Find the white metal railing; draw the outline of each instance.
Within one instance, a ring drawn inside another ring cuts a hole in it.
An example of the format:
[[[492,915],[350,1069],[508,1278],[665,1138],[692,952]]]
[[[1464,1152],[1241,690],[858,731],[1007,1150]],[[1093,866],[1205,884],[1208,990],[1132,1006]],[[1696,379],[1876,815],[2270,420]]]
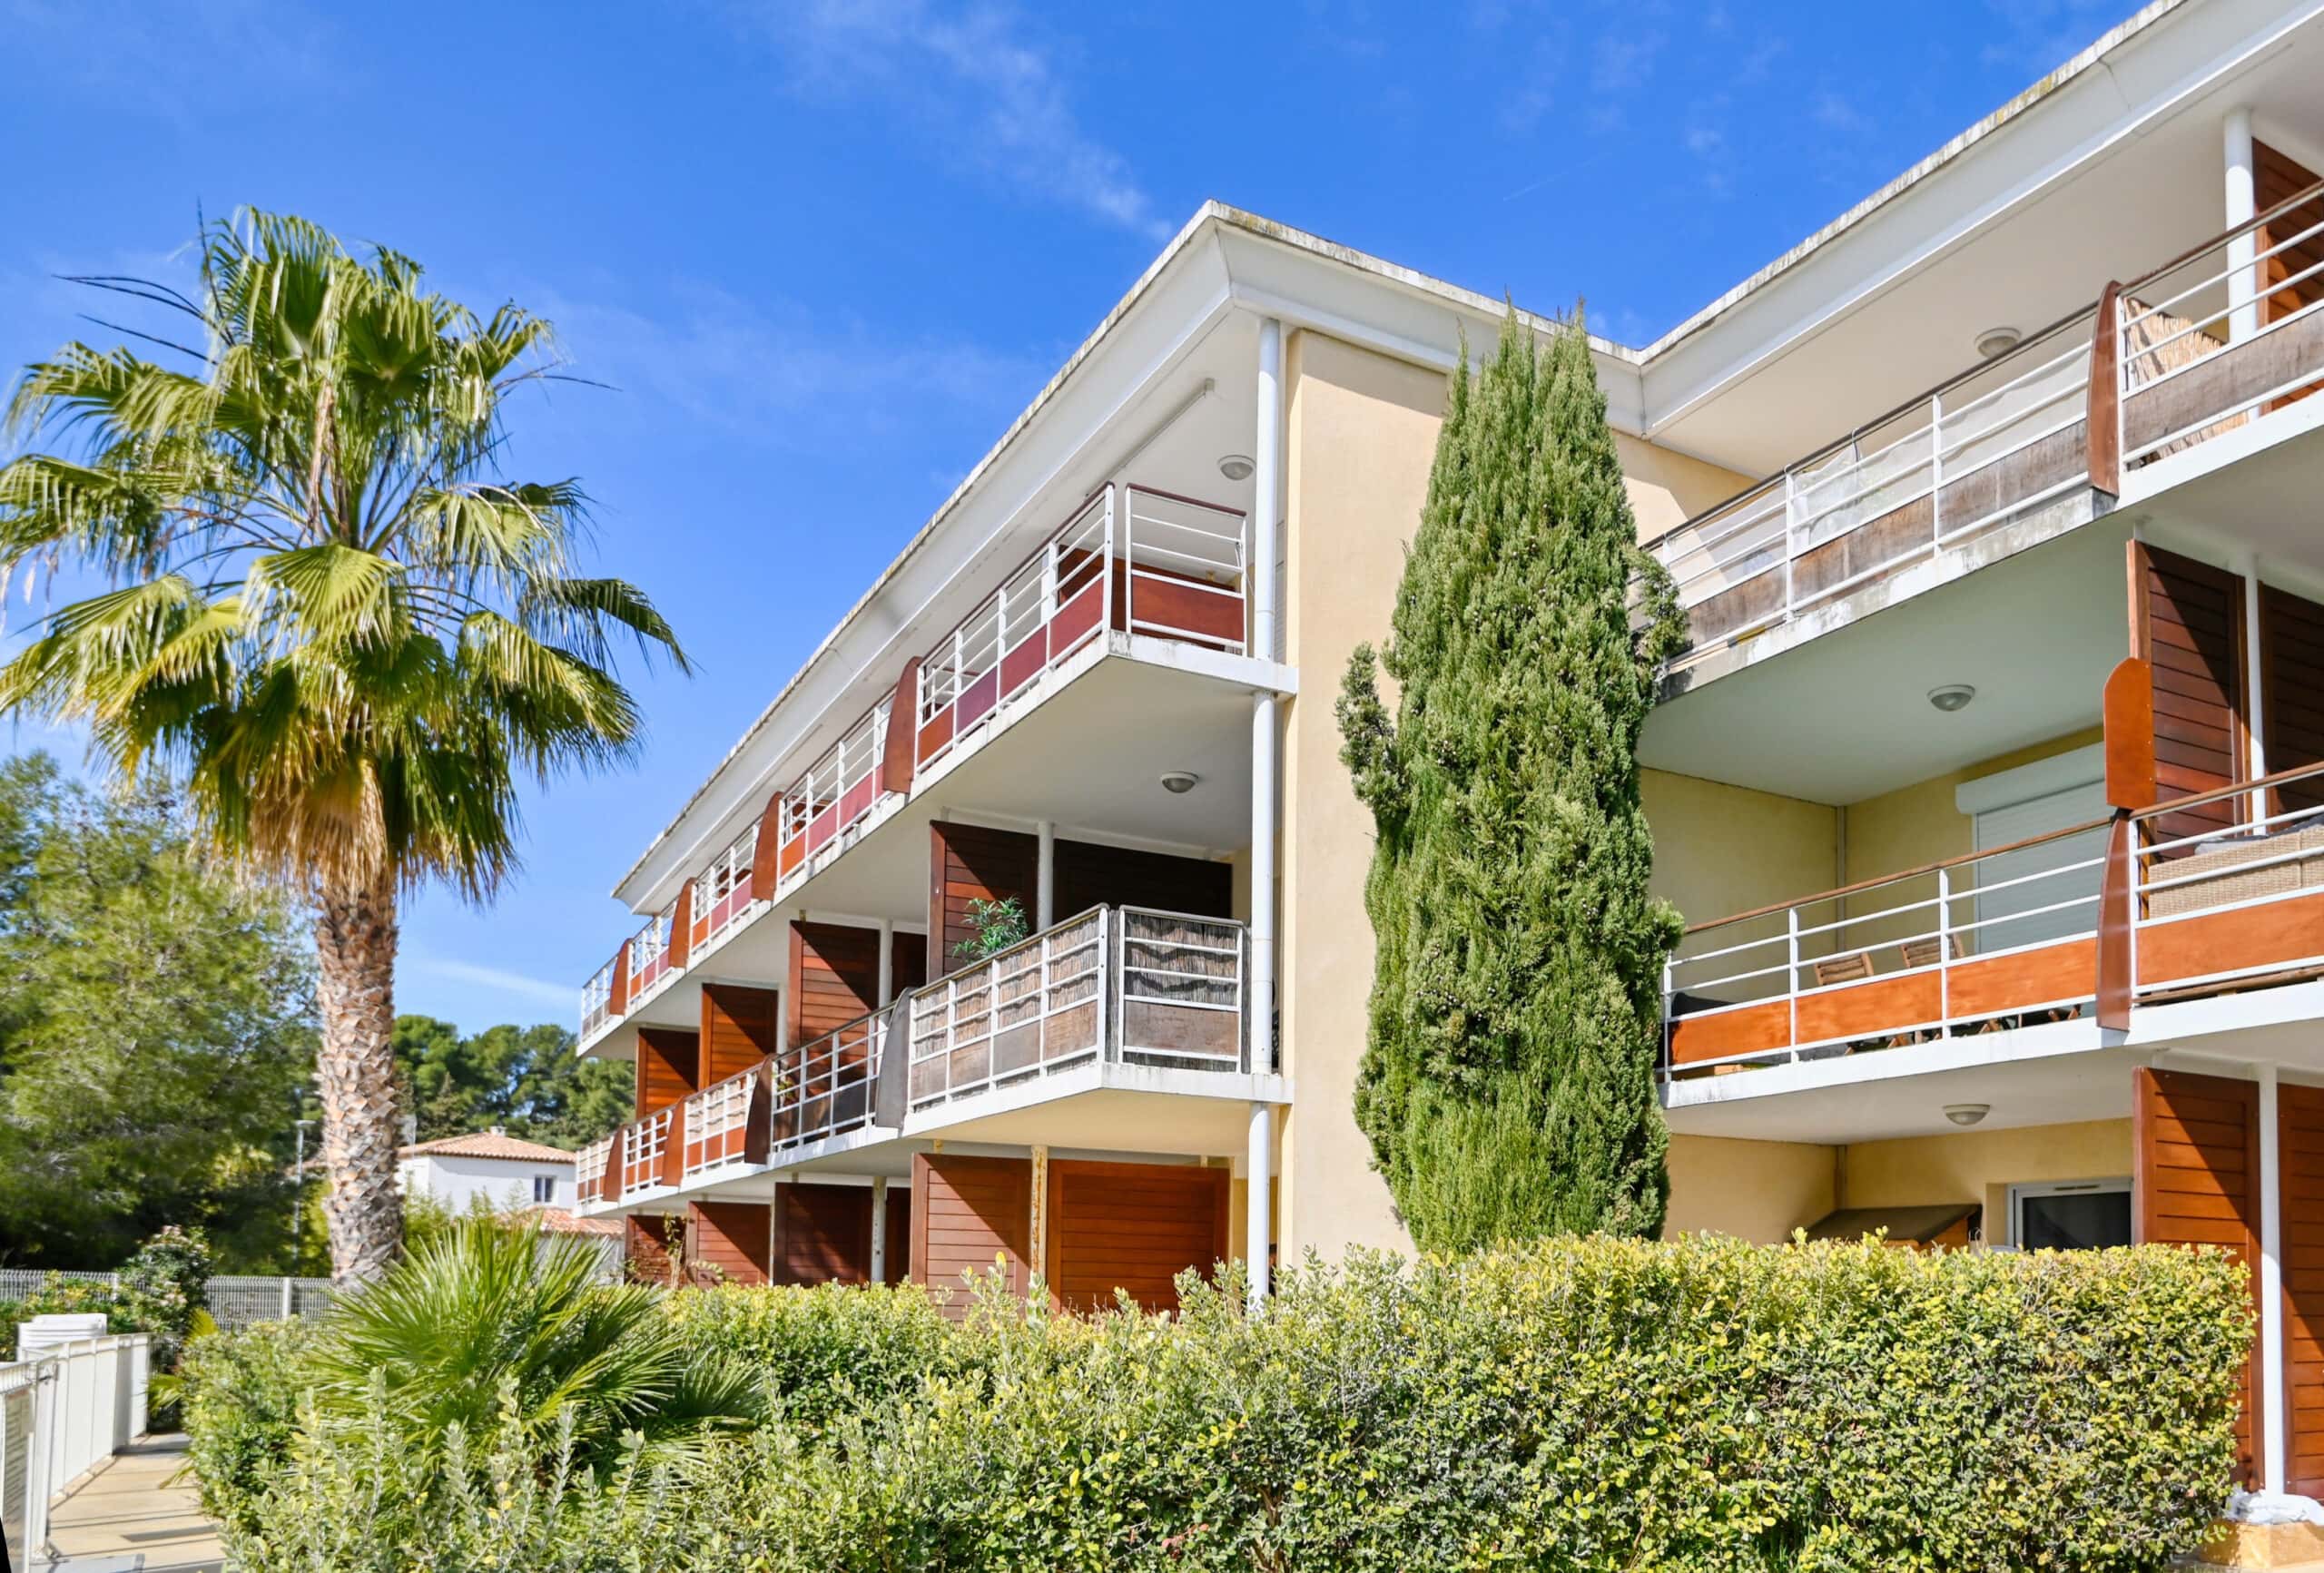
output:
[[[629,971],[627,997],[633,1008],[645,993],[664,978],[668,972],[676,905],[675,901],[656,914],[628,941],[625,952]]]
[[[763,1076],[763,1061],[684,1099],[682,1173],[686,1179],[744,1158],[749,1118],[753,1093]]]
[[[580,1034],[586,1038],[606,1021],[610,1014],[611,998],[615,963],[609,962],[590,978],[582,988],[580,1016]]]
[[[1239,510],[1136,485],[1107,485],[1090,496],[1056,534],[922,658],[918,685],[916,762],[923,765],[940,758],[1006,708],[1036,677],[1110,628],[1182,641],[1237,654],[1246,649],[1246,519]]]
[[[913,1110],[1099,1060],[1178,1068],[1250,1071],[1244,926],[1234,921],[1131,908],[1093,909],[915,991],[909,1000],[911,1047],[907,1100]]]
[[[0,1365],[0,1522],[12,1568],[27,1568],[56,1558],[49,1535],[49,1513],[56,1497],[85,1472],[145,1431],[151,1341],[144,1334],[106,1335],[74,1341],[35,1352],[34,1358]]]
[[[1691,927],[1664,967],[1666,1055],[1672,1071],[1817,1057],[2072,1015],[2096,997],[2095,951],[2106,831],[2100,821],[1802,900]]]
[[[585,1145],[576,1155],[576,1204],[600,1204],[615,1199],[615,1187],[609,1184],[616,1178],[612,1168],[617,1136],[608,1136]]]
[[[2085,427],[2094,307],[2068,317],[1649,544],[1649,551],[1673,575],[1680,603],[1697,624],[1697,637],[1674,669],[1790,620],[1803,612],[1946,547],[2013,514],[2065,494],[2088,480]]]
[[[2255,413],[2324,379],[2324,359],[2312,337],[2324,300],[2324,261],[2304,262],[2324,236],[2324,184],[2311,186],[2125,287],[2119,310],[2122,457],[2126,467],[2161,458],[2240,426]],[[2283,344],[2298,333],[2308,346],[2259,360],[2242,352],[2263,339]],[[2233,351],[2240,364],[2219,377],[2218,359]]]
[[[2201,991],[2259,977],[2305,971],[2324,966],[2324,929],[2312,916],[2296,922],[2285,915],[2284,903],[2324,895],[2324,807],[2319,807],[2324,765],[2313,765],[2162,804],[2136,817],[2133,988],[2137,995]]]
[[[946,756],[999,715],[1040,674],[1111,629],[1241,654],[1246,647],[1247,521],[1237,509],[1138,485],[1115,483],[1100,487],[1043,546],[922,658],[908,716],[910,765],[915,772]],[[773,865],[778,894],[803,877],[816,856],[839,846],[890,796],[882,781],[893,695],[863,712],[781,799]],[[750,894],[759,830],[753,824],[693,880],[687,955],[763,908]],[[669,971],[672,912],[665,910],[625,946],[620,962],[632,1007]],[[585,1037],[610,1018],[615,968],[608,966],[584,986],[581,1013]]]
[[[638,1191],[660,1185],[663,1182],[664,1158],[673,1136],[680,1106],[673,1105],[626,1126],[620,1134],[621,1155],[619,1189],[613,1200],[629,1195]]]
[[[785,878],[863,821],[881,800],[880,771],[892,701],[884,697],[847,729],[832,749],[815,762],[784,797],[781,810],[777,878]]]
[[[751,914],[757,906],[751,894],[759,832],[758,821],[753,821],[695,880],[690,911],[690,957]]]
[[[773,1090],[770,1112],[770,1152],[778,1154],[871,1125],[876,1117],[878,1085],[900,1004],[865,1016],[770,1058]]]

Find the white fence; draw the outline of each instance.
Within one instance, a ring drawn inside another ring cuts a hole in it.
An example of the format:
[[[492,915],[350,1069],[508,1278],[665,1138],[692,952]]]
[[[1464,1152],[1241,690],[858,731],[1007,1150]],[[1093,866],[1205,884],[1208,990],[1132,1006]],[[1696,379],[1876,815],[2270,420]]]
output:
[[[207,1309],[221,1329],[231,1331],[261,1322],[320,1315],[330,1303],[330,1282],[323,1278],[217,1274],[208,1281]],[[74,1271],[51,1272],[28,1269],[0,1269],[0,1302],[21,1299],[40,1290],[50,1279],[118,1286],[118,1273]]]
[[[34,1360],[0,1364],[0,1529],[5,1529],[10,1567],[23,1568],[54,1557],[48,1545],[48,1515],[54,1499],[81,1476],[145,1430],[149,1349],[145,1334],[99,1336],[56,1346]]]

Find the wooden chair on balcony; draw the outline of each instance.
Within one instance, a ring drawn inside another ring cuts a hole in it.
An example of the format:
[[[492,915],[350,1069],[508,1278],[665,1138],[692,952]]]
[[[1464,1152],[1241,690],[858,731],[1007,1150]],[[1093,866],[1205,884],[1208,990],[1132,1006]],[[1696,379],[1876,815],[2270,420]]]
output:
[[[1869,950],[1859,950],[1827,958],[1817,959],[1811,963],[1818,988],[1868,979],[1875,976],[1875,969]]]

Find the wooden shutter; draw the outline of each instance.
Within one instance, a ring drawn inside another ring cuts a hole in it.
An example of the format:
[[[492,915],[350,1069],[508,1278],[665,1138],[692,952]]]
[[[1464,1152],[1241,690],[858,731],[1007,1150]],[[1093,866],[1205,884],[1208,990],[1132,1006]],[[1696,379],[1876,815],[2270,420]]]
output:
[[[799,1047],[862,1018],[875,1008],[879,969],[879,929],[858,926],[795,921],[792,925],[792,1044]]]
[[[945,1313],[956,1321],[966,1315],[967,1297],[960,1273],[992,1272],[998,1257],[1005,1258],[1009,1287],[1013,1293],[1024,1294],[1029,1284],[1031,1169],[1029,1159],[920,1154],[914,1155],[911,1217],[911,1277],[921,1284],[950,1290]]]
[[[769,1283],[770,1208],[763,1204],[704,1200],[690,1203],[689,1234],[694,1259],[707,1281],[754,1286]]]
[[[1229,1254],[1228,1201],[1231,1175],[1224,1168],[1055,1159],[1049,1163],[1046,1277],[1055,1301],[1068,1310],[1086,1311],[1112,1306],[1121,1288],[1147,1311],[1175,1311],[1179,1307],[1174,1277],[1189,1267],[1206,1273]]]
[[[970,900],[1018,898],[1029,921],[1035,914],[1039,855],[1038,838],[1032,834],[939,821],[931,823],[930,931],[927,938],[929,978],[941,978],[963,964],[953,953],[956,946],[973,936],[966,917]]]
[[[783,1284],[862,1283],[870,1279],[870,1225],[872,1192],[869,1186],[787,1183],[777,1185],[772,1254],[773,1281]]]
[[[2262,716],[2266,769],[2272,773],[2324,761],[2324,605],[2264,584],[2260,589]],[[2274,811],[2324,806],[2324,776],[2290,783],[2274,792]]]
[[[637,1033],[636,1065],[637,1114],[641,1118],[682,1100],[691,1093],[701,1090],[699,1037],[695,1032],[667,1027],[641,1027]]]
[[[2259,1232],[2260,1211],[2257,1085],[2250,1082],[2142,1067],[2134,1072],[2134,1216],[2138,1244],[2215,1244],[2239,1255],[2250,1272],[2255,1294],[2260,1265]],[[2260,1479],[2257,1352],[2247,1361],[2242,1409],[2238,1421],[2239,1470],[2247,1481]]]
[[[2280,1083],[2278,1099],[2285,1327],[2285,1355],[2288,1417],[2286,1490],[2299,1495],[2324,1495],[2324,1088]]]
[[[2152,673],[2156,778],[2162,798],[2203,792],[2247,780],[2243,581],[2240,576],[2134,541],[2130,544],[2132,654],[2149,663]],[[2228,799],[2157,817],[2152,829],[2161,839],[2171,840],[2224,829],[2237,821],[2236,800]]]
[[[704,984],[702,988],[701,1026],[702,1081],[706,1087],[752,1067],[775,1049],[780,994],[776,989],[723,984]]]

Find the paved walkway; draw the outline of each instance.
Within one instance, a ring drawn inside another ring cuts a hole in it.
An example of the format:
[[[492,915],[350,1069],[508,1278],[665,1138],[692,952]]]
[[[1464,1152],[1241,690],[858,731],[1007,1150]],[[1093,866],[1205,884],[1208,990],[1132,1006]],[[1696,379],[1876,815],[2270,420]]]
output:
[[[212,1573],[222,1568],[222,1552],[214,1527],[202,1516],[192,1480],[179,1478],[185,1460],[186,1440],[181,1434],[149,1437],[129,1446],[102,1466],[52,1511],[51,1538],[64,1558],[56,1573],[127,1573],[141,1567],[147,1573]]]

